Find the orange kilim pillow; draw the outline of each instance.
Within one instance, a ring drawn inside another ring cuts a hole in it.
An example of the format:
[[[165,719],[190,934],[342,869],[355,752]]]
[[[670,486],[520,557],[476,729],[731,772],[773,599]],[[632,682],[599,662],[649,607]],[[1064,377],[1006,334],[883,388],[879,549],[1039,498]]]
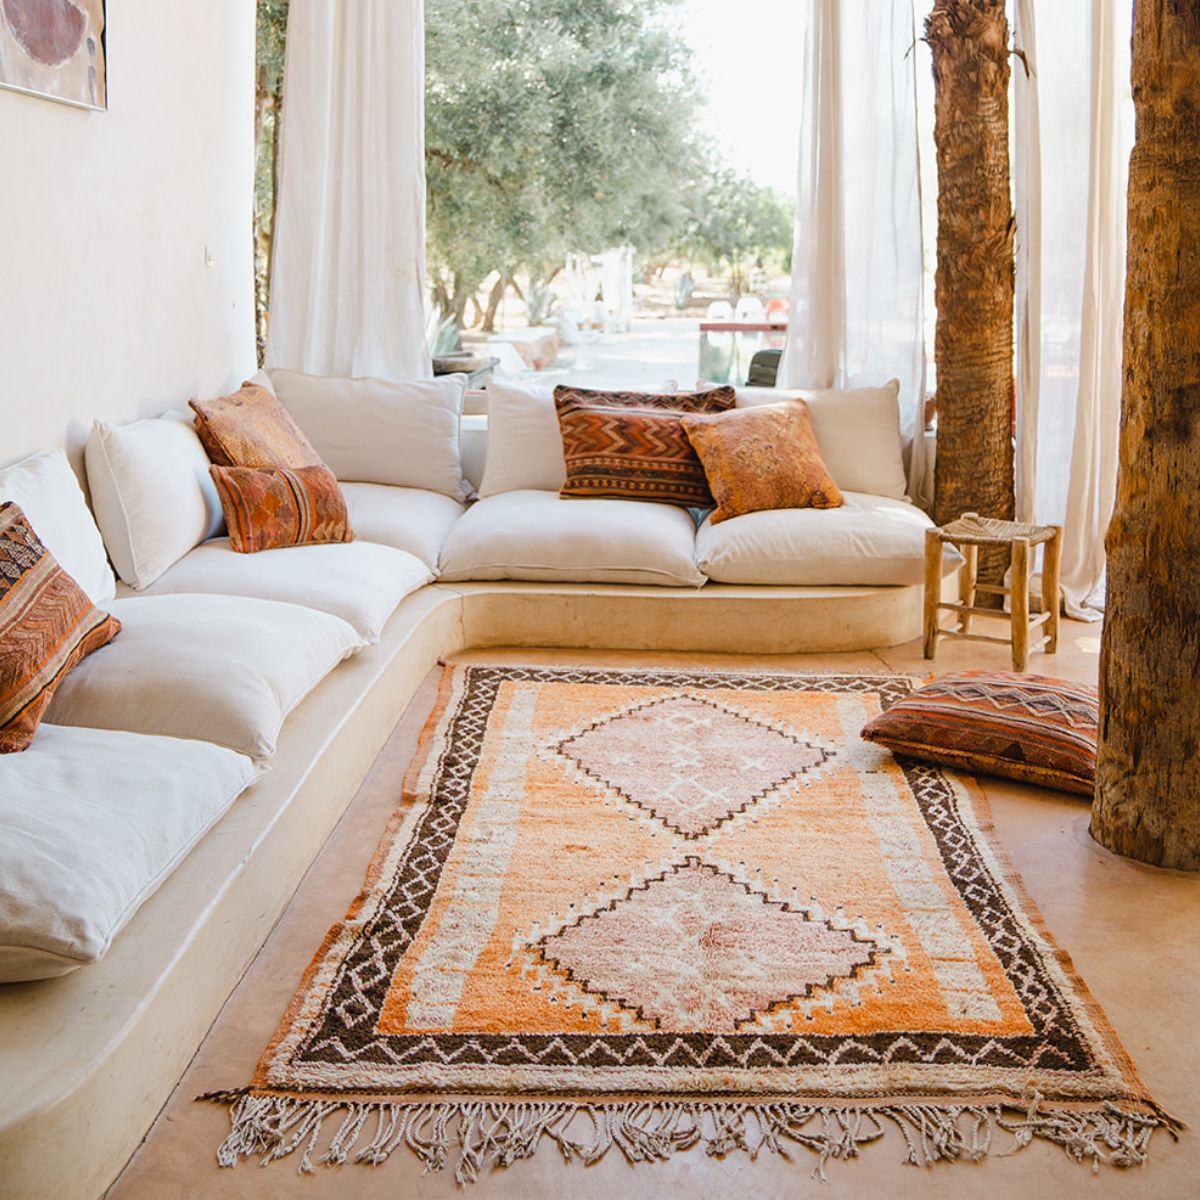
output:
[[[11,501],[0,505],[0,754],[24,750],[29,745],[59,683],[83,658],[111,641],[121,629],[118,619],[95,608],[78,584],[65,572],[37,537],[20,507]]]
[[[337,480],[329,469],[323,465],[289,469],[226,467],[213,465],[210,469],[223,509],[232,549],[242,553],[252,553],[266,549],[322,543],[352,542],[354,535],[349,523],[345,500]]]
[[[807,408],[802,401],[740,409],[723,414],[686,416],[681,420],[684,430],[701,461],[716,504],[711,523],[756,511],[792,508],[837,508],[844,501],[820,454]]]
[[[278,399],[266,388],[246,382],[237,392],[208,401],[190,400],[197,432],[211,461],[216,465],[255,468],[298,468],[322,465],[322,459]]]

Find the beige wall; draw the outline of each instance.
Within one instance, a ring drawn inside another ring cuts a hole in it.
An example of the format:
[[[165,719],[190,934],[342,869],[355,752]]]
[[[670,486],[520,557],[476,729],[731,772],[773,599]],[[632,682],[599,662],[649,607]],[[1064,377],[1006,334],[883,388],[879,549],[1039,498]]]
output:
[[[235,385],[254,369],[252,256],[254,1],[248,0],[108,0],[108,113],[90,112],[0,89],[0,429],[0,465],[39,449],[65,445],[76,465],[93,416],[132,420]]]

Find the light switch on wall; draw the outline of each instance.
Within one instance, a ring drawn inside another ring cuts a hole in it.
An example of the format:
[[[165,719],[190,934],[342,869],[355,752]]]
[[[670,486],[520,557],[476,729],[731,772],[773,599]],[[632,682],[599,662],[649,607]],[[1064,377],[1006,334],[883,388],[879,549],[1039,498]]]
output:
[[[207,243],[204,247],[204,264],[206,268],[211,268],[215,266],[215,255],[211,247]]]

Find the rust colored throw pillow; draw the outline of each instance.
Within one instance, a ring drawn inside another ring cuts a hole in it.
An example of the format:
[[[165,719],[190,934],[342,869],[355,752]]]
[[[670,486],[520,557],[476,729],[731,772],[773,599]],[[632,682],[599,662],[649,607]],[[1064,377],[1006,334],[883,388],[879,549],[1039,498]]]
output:
[[[0,505],[0,754],[21,751],[29,745],[60,681],[86,656],[111,641],[121,629],[118,619],[95,608],[80,587],[61,567],[37,537],[20,507],[11,501]]]
[[[740,409],[725,414],[684,416],[681,423],[701,461],[717,507],[710,518],[712,524],[743,514],[763,510],[794,508],[839,508],[844,501],[820,454],[806,406],[801,402]]]
[[[560,495],[565,498],[611,498],[652,501],[691,507],[711,507],[713,500],[701,465],[680,423],[685,413],[718,412],[732,408],[736,392],[727,387],[694,393],[650,393],[597,391],[561,386],[555,388],[555,403],[562,439],[566,479]]]
[[[863,729],[862,736],[899,754],[976,773],[1003,776],[1059,790],[1092,796],[1095,781],[1098,710],[1098,689],[1088,685],[1032,674],[972,671],[943,676],[892,705]]]
[[[191,400],[197,432],[212,462],[222,467],[271,468],[299,468],[323,465],[321,458],[278,399],[266,388],[245,382],[237,392],[208,401]]]
[[[338,543],[354,541],[354,535],[349,523],[345,499],[335,476],[325,466],[267,469],[214,466],[210,469],[223,509],[232,549],[241,553],[252,553],[268,549],[322,543]]]

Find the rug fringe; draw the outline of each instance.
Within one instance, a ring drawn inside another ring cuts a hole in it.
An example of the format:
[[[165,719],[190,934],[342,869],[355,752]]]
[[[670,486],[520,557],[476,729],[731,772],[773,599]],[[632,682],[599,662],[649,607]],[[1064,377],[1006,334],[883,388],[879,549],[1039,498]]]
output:
[[[533,1157],[544,1139],[555,1143],[567,1162],[596,1163],[615,1146],[630,1163],[662,1161],[700,1144],[714,1158],[742,1150],[754,1158],[764,1151],[786,1155],[791,1144],[816,1154],[815,1174],[824,1181],[827,1162],[857,1158],[861,1148],[884,1138],[888,1125],[897,1126],[906,1144],[904,1163],[919,1166],[959,1160],[977,1162],[989,1153],[997,1129],[1012,1134],[1011,1155],[1038,1139],[1057,1144],[1075,1161],[1125,1167],[1145,1164],[1153,1131],[1165,1128],[1175,1139],[1183,1125],[1158,1109],[1127,1109],[1110,1102],[1086,1109],[1049,1106],[1037,1093],[1004,1105],[904,1103],[870,1105],[656,1101],[593,1104],[552,1101],[449,1101],[412,1103],[301,1098],[255,1093],[242,1089],[201,1096],[230,1106],[232,1130],[217,1152],[218,1164],[230,1168],[243,1158],[260,1157],[264,1164],[299,1152],[299,1172],[312,1173],[323,1126],[337,1117],[338,1125],[316,1165],[381,1164],[403,1145],[418,1157],[427,1171],[442,1170],[454,1152],[454,1177],[459,1184],[474,1182],[484,1171]]]

